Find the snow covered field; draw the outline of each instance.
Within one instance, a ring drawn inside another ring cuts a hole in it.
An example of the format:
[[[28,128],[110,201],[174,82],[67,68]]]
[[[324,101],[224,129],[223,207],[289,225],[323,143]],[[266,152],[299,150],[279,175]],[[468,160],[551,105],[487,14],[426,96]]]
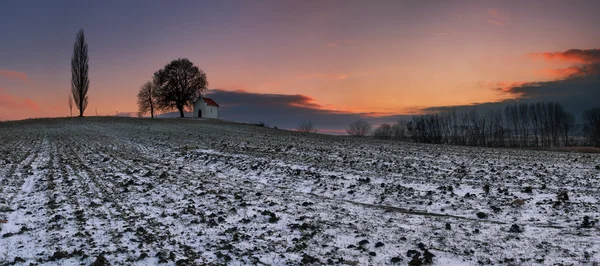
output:
[[[425,145],[300,133],[213,121],[185,119],[73,118],[0,123],[0,264],[84,265],[149,265],[161,263],[172,265],[223,264],[232,265],[336,264],[347,265],[417,265],[431,261],[435,265],[476,265],[481,264],[535,265],[539,264],[596,265],[600,262],[600,155]]]

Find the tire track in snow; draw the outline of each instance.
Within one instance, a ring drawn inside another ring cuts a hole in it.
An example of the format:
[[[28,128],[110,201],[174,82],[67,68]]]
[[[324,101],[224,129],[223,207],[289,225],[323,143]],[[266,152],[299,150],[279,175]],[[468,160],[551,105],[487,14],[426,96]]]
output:
[[[19,191],[15,193],[11,199],[10,205],[13,211],[9,213],[6,219],[9,222],[3,226],[0,231],[0,250],[7,251],[10,257],[5,259],[12,261],[16,257],[20,257],[24,259],[33,261],[32,255],[41,252],[46,249],[47,245],[44,231],[37,230],[45,225],[45,218],[43,213],[39,214],[39,209],[42,209],[45,204],[45,199],[36,188],[40,186],[41,180],[47,173],[52,160],[49,151],[49,142],[45,137],[35,145],[32,145],[31,155],[21,162],[28,166],[21,165],[21,171],[28,169],[18,175],[19,179],[16,183],[20,185]],[[37,238],[37,242],[31,241]]]
[[[401,208],[393,206],[367,203],[344,199],[336,199],[314,193],[304,192],[297,188],[280,186],[269,183],[265,184],[273,188],[287,190],[287,193],[294,193],[312,197],[316,197],[322,200],[339,203],[343,202],[367,208],[377,209],[410,215],[465,220],[482,223],[486,223],[502,225],[508,225],[513,223],[487,219],[477,219],[456,215],[447,214]],[[210,151],[201,151],[201,153],[209,157],[201,158],[200,162],[205,166],[210,166],[210,156],[219,156],[227,158],[235,158],[239,159],[241,157],[248,160],[261,163],[265,163],[264,159],[260,157],[256,157],[248,155],[242,156],[236,154],[232,154]],[[255,176],[259,171],[242,171],[238,168],[243,166],[245,162],[236,162],[231,164],[215,167],[221,170],[230,170],[234,169],[240,172],[244,172],[249,176]],[[286,168],[291,169],[292,164],[290,164],[278,160],[269,162],[273,169],[280,168]],[[528,226],[541,228],[564,229],[562,226],[543,224],[527,223]],[[231,183],[232,177],[228,177],[218,182]],[[233,186],[242,186],[251,188],[243,183],[230,184]],[[285,174],[286,170],[278,170],[280,172]],[[319,169],[314,170],[319,172]]]

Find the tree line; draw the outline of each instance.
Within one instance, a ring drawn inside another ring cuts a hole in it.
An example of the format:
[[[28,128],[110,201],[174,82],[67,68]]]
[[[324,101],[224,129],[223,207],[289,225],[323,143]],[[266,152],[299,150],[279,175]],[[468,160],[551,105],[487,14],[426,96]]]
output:
[[[593,108],[584,111],[581,122],[577,125],[575,116],[571,113],[566,111],[561,104],[555,102],[539,103],[518,103],[495,109],[483,111],[475,107],[460,111],[455,107],[439,113],[413,116],[411,120],[407,121],[402,120],[395,124],[383,124],[374,130],[369,122],[362,120],[358,120],[351,123],[346,131],[348,135],[358,137],[371,136],[378,139],[408,141],[423,143],[494,147],[551,147],[588,145],[600,147],[600,108]],[[299,124],[297,131],[309,133],[314,133],[318,131],[310,121],[304,121]]]
[[[546,103],[519,103],[492,110],[482,111],[476,108],[463,111],[453,108],[440,113],[414,116],[410,121],[401,121],[394,125],[384,124],[380,126],[372,133],[373,137],[381,139],[411,140],[420,143],[427,143],[461,145],[496,147],[554,147],[576,145],[587,145],[600,146],[600,108],[586,110],[582,116],[583,130],[577,131],[575,115],[566,111],[561,104],[554,102]],[[573,135],[583,135],[585,139],[574,139]]]

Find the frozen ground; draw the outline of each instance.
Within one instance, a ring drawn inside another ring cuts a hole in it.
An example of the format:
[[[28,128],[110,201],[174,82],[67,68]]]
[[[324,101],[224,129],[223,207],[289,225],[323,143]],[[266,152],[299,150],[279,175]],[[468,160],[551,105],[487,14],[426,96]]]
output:
[[[434,265],[514,264],[597,265],[600,260],[599,200],[600,196],[600,155],[425,145],[307,134],[203,120],[108,118],[73,118],[0,123],[0,264],[79,265],[83,264],[144,265],[163,263],[169,265],[225,264],[232,265],[258,264],[263,265],[303,264],[384,265],[433,261]],[[524,199],[524,205],[511,204],[515,199]]]

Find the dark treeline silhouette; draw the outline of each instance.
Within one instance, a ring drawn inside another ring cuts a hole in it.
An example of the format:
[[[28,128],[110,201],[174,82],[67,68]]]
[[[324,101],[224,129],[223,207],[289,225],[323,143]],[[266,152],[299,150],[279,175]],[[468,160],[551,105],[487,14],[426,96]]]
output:
[[[583,116],[583,132],[587,139],[589,143],[597,147],[600,147],[600,108],[595,108],[584,111]]]
[[[589,145],[600,146],[600,108],[588,110],[584,113],[584,128],[583,133],[586,139],[574,139],[573,135],[580,135],[576,130],[576,120],[574,115],[566,111],[563,106],[555,102],[547,103],[520,103],[493,110],[482,111],[476,108],[465,111],[458,111],[455,107],[442,113],[414,116],[410,122],[404,122],[391,126],[386,124],[382,125],[374,132],[373,136],[382,139],[410,140],[421,143],[428,143],[477,146],[496,147],[553,147],[577,145]]]
[[[394,140],[407,140],[407,121],[400,121],[396,124],[392,125],[387,124],[383,124],[374,131],[373,134],[374,137],[379,139]]]

